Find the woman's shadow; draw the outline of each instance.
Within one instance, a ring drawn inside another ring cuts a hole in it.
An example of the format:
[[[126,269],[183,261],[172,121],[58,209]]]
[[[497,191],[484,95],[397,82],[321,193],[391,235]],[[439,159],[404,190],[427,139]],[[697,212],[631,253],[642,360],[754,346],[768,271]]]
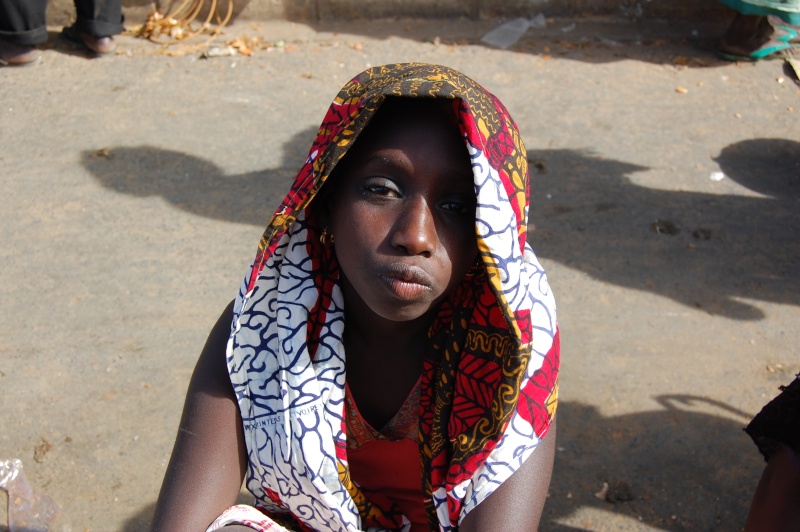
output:
[[[605,417],[594,406],[573,402],[559,404],[558,448],[552,482],[542,521],[542,530],[574,530],[562,523],[567,517],[575,517],[580,508],[592,507],[614,514],[602,529],[627,529],[635,522],[666,530],[739,530],[743,526],[748,508],[764,463],[756,448],[742,430],[750,416],[712,399],[688,395],[662,395],[654,398],[661,407],[655,410]],[[596,529],[597,524],[582,521],[580,529]]]
[[[754,139],[733,144],[723,149],[715,161],[727,177],[760,195],[720,194],[652,189],[633,184],[627,176],[646,168],[573,150],[545,150],[529,152],[532,169],[533,206],[531,220],[536,226],[530,237],[538,254],[609,283],[661,295],[689,306],[734,319],[755,320],[764,318],[763,312],[745,299],[800,305],[800,209],[800,143],[781,139]]]
[[[82,164],[102,186],[120,193],[140,197],[161,197],[178,209],[200,216],[230,222],[264,227],[291,185],[313,139],[317,129],[311,128],[296,134],[285,146],[281,165],[275,168],[235,175],[227,175],[216,165],[204,159],[179,152],[157,148],[152,146],[120,147],[82,153]]]

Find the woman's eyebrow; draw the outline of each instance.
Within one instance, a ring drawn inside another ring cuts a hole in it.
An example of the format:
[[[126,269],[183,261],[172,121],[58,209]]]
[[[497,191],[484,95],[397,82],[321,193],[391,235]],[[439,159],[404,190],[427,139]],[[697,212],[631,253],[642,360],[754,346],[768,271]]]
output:
[[[382,169],[406,172],[412,171],[412,164],[405,156],[393,156],[389,154],[375,154],[367,158],[364,164],[364,168],[375,169]]]
[[[371,156],[367,159],[366,163],[370,165],[373,164],[384,164],[392,166],[398,166],[402,162],[400,157],[392,157],[388,155],[382,154],[376,154]]]

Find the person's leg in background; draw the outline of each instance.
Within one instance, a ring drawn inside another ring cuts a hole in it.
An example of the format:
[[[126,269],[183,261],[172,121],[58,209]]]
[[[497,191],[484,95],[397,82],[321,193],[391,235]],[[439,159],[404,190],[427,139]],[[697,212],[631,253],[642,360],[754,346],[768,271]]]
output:
[[[720,57],[731,60],[746,60],[753,61],[783,55],[792,49],[800,41],[798,24],[800,24],[800,0],[719,0],[724,4],[737,11],[731,24],[719,44]]]
[[[0,65],[19,65],[30,64],[37,61],[41,55],[36,46],[47,41],[47,30],[45,16],[47,0],[0,0]]]
[[[81,44],[94,53],[100,55],[113,52],[116,47],[113,36],[120,33],[124,30],[122,23],[123,17],[121,10],[121,0],[75,0],[77,18],[74,25],[64,30],[64,36],[74,42]]]

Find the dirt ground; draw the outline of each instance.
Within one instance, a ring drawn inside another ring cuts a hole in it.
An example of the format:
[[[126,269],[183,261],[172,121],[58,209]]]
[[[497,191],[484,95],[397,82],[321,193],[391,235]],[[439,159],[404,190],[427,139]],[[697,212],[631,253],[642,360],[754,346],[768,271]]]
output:
[[[244,56],[203,58],[180,47],[172,57],[153,44],[123,36],[118,56],[91,60],[57,42],[55,26],[41,65],[0,71],[0,222],[4,239],[0,259],[0,460],[19,458],[32,485],[62,507],[52,531],[146,530],[173,442],[188,379],[211,324],[237,290],[266,221],[298,169],[328,103],[345,81],[369,65],[412,60],[447,64],[472,76],[503,100],[519,124],[532,162],[531,240],[548,272],[557,298],[563,342],[557,463],[541,529],[545,530],[740,530],[764,462],[741,428],[800,368],[800,127],[800,89],[781,60],[738,65],[717,60],[712,50],[727,22],[550,19],[546,29],[532,30],[507,51],[481,46],[480,37],[498,21],[388,21],[320,26],[281,22],[236,22],[218,41],[257,37],[279,45]],[[8,520],[0,509],[0,530]]]

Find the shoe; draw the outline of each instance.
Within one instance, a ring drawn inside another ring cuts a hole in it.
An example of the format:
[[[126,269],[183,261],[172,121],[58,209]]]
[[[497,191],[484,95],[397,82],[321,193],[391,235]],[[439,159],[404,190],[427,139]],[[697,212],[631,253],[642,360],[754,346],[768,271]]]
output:
[[[62,30],[62,36],[72,43],[81,45],[94,54],[99,56],[111,54],[116,50],[116,43],[112,36],[105,36],[99,37],[93,36],[85,32],[79,31],[75,26],[71,26]]]
[[[34,64],[40,60],[41,56],[41,51],[36,48],[19,45],[0,39],[0,65],[7,66],[21,66]]]

